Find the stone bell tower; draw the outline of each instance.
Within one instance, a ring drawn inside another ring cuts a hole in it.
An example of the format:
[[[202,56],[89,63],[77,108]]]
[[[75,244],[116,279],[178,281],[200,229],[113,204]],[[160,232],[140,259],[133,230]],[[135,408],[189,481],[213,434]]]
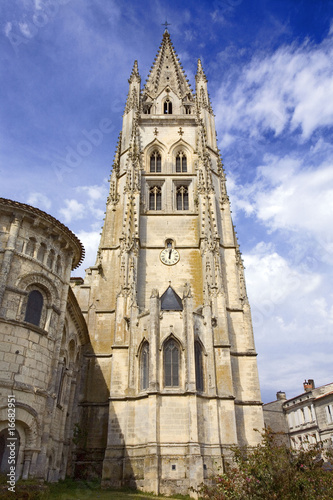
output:
[[[196,92],[192,91],[166,29],[158,52],[143,89],[136,60],[129,81],[129,91],[112,171],[104,225],[95,266],[88,269],[84,283],[77,282],[73,287],[87,322],[94,353],[86,358],[86,392],[82,402],[82,421],[88,434],[80,463],[102,470],[103,484],[117,486],[126,483],[157,494],[187,493],[190,487],[195,488],[214,472],[228,455],[231,444],[256,445],[260,437],[253,428],[262,429],[263,419],[250,309],[246,292],[243,265],[231,217],[224,172],[216,139],[214,115],[207,90],[207,79],[199,59],[196,77]]]

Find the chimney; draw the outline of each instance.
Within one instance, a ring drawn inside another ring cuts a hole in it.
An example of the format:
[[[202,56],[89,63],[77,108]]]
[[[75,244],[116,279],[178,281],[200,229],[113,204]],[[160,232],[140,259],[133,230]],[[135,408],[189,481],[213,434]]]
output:
[[[277,401],[278,400],[286,400],[286,393],[283,391],[278,391],[276,394]]]
[[[303,386],[305,391],[308,392],[314,389],[315,388],[315,384],[313,379],[308,379],[308,381],[306,380],[304,381]]]

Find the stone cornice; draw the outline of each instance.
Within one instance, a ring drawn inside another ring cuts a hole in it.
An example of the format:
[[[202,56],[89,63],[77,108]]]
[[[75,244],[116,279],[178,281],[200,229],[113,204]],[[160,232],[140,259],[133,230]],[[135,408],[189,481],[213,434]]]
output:
[[[0,198],[0,209],[11,212],[15,211],[19,212],[21,216],[25,216],[30,215],[33,219],[38,218],[48,225],[52,226],[60,232],[65,239],[70,245],[74,251],[72,269],[74,269],[80,265],[84,258],[85,252],[82,244],[75,234],[59,221],[52,216],[41,210],[32,206],[4,198]]]

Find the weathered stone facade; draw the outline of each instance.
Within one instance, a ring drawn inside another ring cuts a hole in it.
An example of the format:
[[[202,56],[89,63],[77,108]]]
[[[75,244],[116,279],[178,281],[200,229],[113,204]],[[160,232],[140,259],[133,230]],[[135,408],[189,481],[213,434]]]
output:
[[[94,354],[89,359],[87,391],[84,404],[87,439],[77,464],[77,473],[101,473],[104,485],[118,486],[128,484],[157,493],[187,493],[191,487],[195,489],[221,465],[232,444],[255,445],[260,435],[253,430],[264,428],[250,309],[245,288],[243,265],[231,217],[224,172],[216,140],[215,123],[207,88],[207,80],[199,59],[196,77],[196,95],[192,92],[166,30],[158,53],[143,90],[136,61],[129,80],[129,91],[111,177],[104,225],[95,266],[88,269],[83,283],[73,280],[73,289],[87,322]]]
[[[78,239],[63,225],[47,214],[30,206],[0,198],[0,458],[0,472],[8,472],[7,430],[8,426],[8,397],[13,396],[15,400],[15,428],[17,460],[15,476],[24,478],[33,477],[54,481],[65,477],[67,471],[71,469],[73,441],[72,436],[74,424],[79,421],[77,384],[80,379],[80,366],[83,353],[89,343],[88,333],[84,319],[69,285],[70,273],[80,262],[83,256],[83,249]]]
[[[82,247],[74,235],[56,220],[37,209],[7,200],[1,200],[0,254],[1,390],[0,438],[5,435],[7,395],[15,394],[17,403],[17,430],[20,440],[17,474],[25,478],[34,477],[56,480],[68,473],[78,477],[101,477],[105,486],[119,486],[126,484],[157,493],[192,493],[222,465],[233,444],[255,446],[261,436],[253,429],[263,429],[263,418],[250,309],[246,292],[242,259],[232,221],[224,171],[216,140],[215,121],[207,89],[207,80],[199,59],[196,77],[196,94],[192,92],[166,30],[158,53],[144,88],[135,62],[129,81],[129,91],[112,171],[104,225],[95,266],[87,269],[85,278],[72,278],[69,290],[70,270],[77,266],[82,256]]]

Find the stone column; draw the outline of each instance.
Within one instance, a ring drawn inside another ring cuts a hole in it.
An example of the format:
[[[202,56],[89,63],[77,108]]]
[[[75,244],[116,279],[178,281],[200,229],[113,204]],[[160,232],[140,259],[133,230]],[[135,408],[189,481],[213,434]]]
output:
[[[17,237],[19,232],[22,217],[14,216],[13,220],[10,227],[9,236],[7,241],[7,245],[4,252],[0,274],[0,307],[2,303],[6,287],[8,277],[11,267],[12,260],[14,255]],[[0,317],[4,315],[0,308]]]

